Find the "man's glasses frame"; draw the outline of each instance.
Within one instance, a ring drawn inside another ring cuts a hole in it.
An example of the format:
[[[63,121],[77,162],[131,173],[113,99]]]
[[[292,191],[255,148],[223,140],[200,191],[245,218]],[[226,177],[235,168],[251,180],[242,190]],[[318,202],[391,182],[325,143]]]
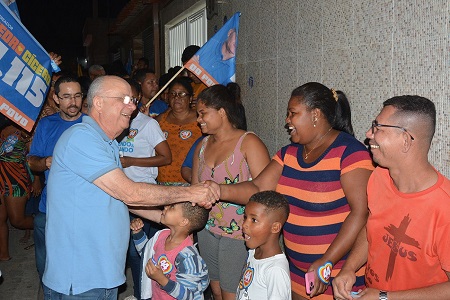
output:
[[[123,103],[123,104],[127,105],[131,103],[134,103],[132,104],[137,105],[139,101],[139,99],[134,97],[128,96],[122,96],[124,97],[116,96],[99,96],[105,98],[110,98],[121,99]]]
[[[411,140],[415,140],[413,136],[403,127],[393,125],[379,124],[377,120],[373,120],[371,126],[372,134],[375,134],[375,128],[382,127],[392,128],[396,128],[401,130],[408,134],[410,136]]]
[[[62,97],[58,95],[55,95],[59,98],[57,99],[68,101],[72,99],[78,100],[82,100],[83,96],[83,93],[77,93],[72,95],[70,94],[63,94]]]

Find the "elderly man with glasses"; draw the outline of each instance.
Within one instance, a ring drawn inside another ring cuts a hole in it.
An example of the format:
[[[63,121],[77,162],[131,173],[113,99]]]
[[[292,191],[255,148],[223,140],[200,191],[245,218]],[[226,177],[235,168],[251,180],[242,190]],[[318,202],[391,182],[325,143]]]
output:
[[[49,172],[52,162],[53,151],[57,141],[61,135],[65,130],[73,125],[81,122],[82,118],[81,107],[82,97],[81,88],[76,78],[69,76],[61,76],[54,84],[53,100],[59,107],[59,112],[53,114],[43,118],[39,121],[35,131],[28,157],[29,167],[36,172],[44,172],[46,183],[48,180]],[[40,203],[39,204],[39,212],[34,219],[34,233],[36,266],[38,271],[39,277],[42,281],[46,258],[45,245],[46,204],[47,192],[46,185],[42,191]]]
[[[417,96],[402,96],[392,98],[384,102],[382,110],[366,134],[375,162],[379,165],[369,179],[367,191],[368,195],[369,217],[365,228],[361,231],[345,264],[333,282],[334,299],[350,299],[357,297],[363,300],[374,299],[386,300],[407,299],[450,299],[450,181],[435,169],[428,161],[428,155],[436,124],[436,112],[434,104],[428,99]],[[351,292],[356,270],[365,264],[367,288],[356,295]]]
[[[159,206],[180,202],[189,201],[209,208],[220,197],[211,188],[203,184],[187,187],[167,187],[131,181],[124,173],[120,162],[118,142],[114,139],[121,134],[129,125],[131,115],[136,108],[130,85],[124,80],[115,76],[102,76],[93,81],[88,92],[89,116],[84,116],[81,123],[71,127],[63,133],[55,147],[48,187],[46,239],[47,260],[43,279],[45,299],[117,299],[118,286],[125,282],[125,262],[130,233],[128,207]],[[140,212],[144,217],[159,222],[161,211],[148,209]]]

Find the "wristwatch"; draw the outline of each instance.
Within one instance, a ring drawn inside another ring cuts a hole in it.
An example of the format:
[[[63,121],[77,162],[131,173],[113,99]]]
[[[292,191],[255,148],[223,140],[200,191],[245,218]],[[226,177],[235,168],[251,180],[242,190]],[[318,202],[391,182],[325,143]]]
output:
[[[388,300],[388,293],[385,291],[380,290],[379,295],[379,300]]]

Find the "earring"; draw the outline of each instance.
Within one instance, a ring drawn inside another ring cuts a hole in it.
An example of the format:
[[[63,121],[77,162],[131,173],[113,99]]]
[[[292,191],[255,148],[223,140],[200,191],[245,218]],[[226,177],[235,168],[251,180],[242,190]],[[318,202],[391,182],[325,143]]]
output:
[[[315,116],[313,120],[313,127],[316,127],[316,124],[317,120],[318,120],[316,116]]]

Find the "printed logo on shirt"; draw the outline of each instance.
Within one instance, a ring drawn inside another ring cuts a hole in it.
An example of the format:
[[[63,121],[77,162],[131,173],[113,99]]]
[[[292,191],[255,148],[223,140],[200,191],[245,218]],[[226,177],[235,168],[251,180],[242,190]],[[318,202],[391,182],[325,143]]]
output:
[[[134,142],[134,139],[138,133],[138,129],[130,128],[128,136],[128,140],[133,140]]]
[[[417,256],[412,247],[419,249],[421,249],[418,241],[412,237],[406,234],[407,229],[410,223],[411,223],[411,219],[408,214],[403,218],[398,227],[392,224],[384,228],[386,229],[387,233],[383,237],[383,242],[391,249],[390,253],[387,267],[385,280],[387,282],[391,279],[394,272],[396,258],[403,259],[407,259],[413,262],[417,260]],[[371,277],[377,278],[378,274],[374,274],[373,269],[370,273],[370,268],[366,268],[366,281],[368,277],[370,282],[372,281]]]
[[[248,262],[247,265],[244,271],[241,279],[239,285],[239,289],[246,289],[251,285],[254,275],[254,268],[250,267]]]
[[[181,131],[180,131],[179,135],[182,140],[185,140],[191,137],[192,136],[192,132],[188,130],[183,130]]]
[[[173,267],[173,265],[169,260],[167,256],[163,254],[158,259],[158,264],[163,272],[164,275],[168,274],[172,271]]]
[[[137,135],[139,131],[138,129],[130,128],[129,134],[128,135],[126,139],[119,143],[119,151],[123,153],[130,153],[134,152],[134,139]]]

